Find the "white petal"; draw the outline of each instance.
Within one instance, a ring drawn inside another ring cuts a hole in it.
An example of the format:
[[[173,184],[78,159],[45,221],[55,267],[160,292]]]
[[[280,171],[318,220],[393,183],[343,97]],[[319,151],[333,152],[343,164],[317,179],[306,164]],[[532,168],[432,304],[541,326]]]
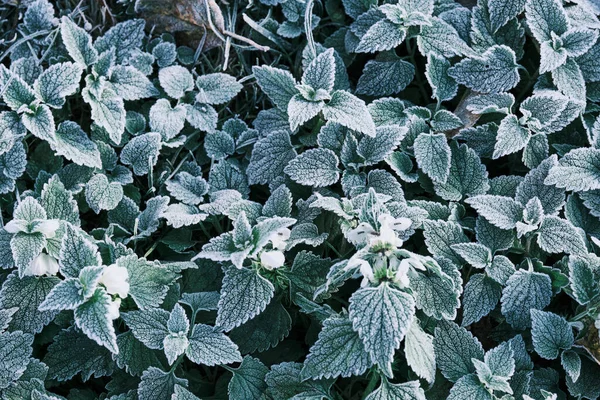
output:
[[[122,298],[126,298],[128,295],[130,287],[128,280],[129,277],[127,269],[114,264],[105,268],[99,282],[106,287],[106,291],[110,294],[115,294]]]
[[[56,230],[60,229],[60,224],[59,220],[57,220],[51,219],[53,220],[48,220],[42,221],[38,223],[34,230],[43,234],[48,238],[52,238],[55,236]]]
[[[285,256],[282,251],[274,250],[272,251],[265,251],[261,253],[260,257],[260,261],[263,266],[268,269],[272,270],[280,267],[284,265],[285,261]]]
[[[14,234],[23,231],[24,227],[23,228],[24,223],[27,223],[25,221],[17,220],[12,220],[5,224],[4,226],[4,230],[9,233]]]

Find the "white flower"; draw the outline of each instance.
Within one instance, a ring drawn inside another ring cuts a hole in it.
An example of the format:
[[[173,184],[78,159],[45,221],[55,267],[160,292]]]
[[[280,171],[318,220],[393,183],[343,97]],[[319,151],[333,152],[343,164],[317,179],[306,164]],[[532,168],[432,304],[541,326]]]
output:
[[[31,229],[29,227],[30,225],[27,221],[18,219],[13,219],[4,226],[4,230],[9,233],[16,234],[14,233],[23,232],[30,233],[39,232],[43,234],[46,238],[54,238],[57,230],[60,228],[60,221],[55,219],[47,220],[33,220]]]
[[[412,224],[412,220],[403,217],[395,218],[389,214],[382,214],[378,216],[378,221],[383,229],[385,227],[394,231],[399,232],[408,230]]]
[[[45,253],[41,253],[32,260],[27,271],[28,274],[36,276],[49,275],[56,275],[59,269],[59,265],[57,260],[53,257]]]
[[[348,262],[348,263],[344,269],[349,270],[354,268],[358,266],[360,272],[363,277],[363,279],[361,283],[361,287],[365,287],[371,282],[376,283],[373,269],[369,262],[363,259],[356,257],[352,257]]]
[[[27,226],[27,222],[23,220],[15,219],[14,219],[5,224],[4,226],[4,230],[9,233],[14,234],[20,232],[25,231]]]
[[[430,257],[424,257],[413,254],[413,256],[404,259],[400,262],[399,269],[404,269],[408,270],[408,268],[412,267],[422,271],[426,271],[425,263],[431,259]]]
[[[111,301],[111,302],[108,307],[108,315],[109,319],[113,320],[119,318],[120,315],[119,308],[120,310],[121,300],[120,298],[116,298],[115,300]]]
[[[267,269],[271,270],[276,269],[284,265],[285,261],[285,257],[282,251],[276,250],[270,251],[263,251],[260,256],[260,261],[263,266]]]
[[[409,270],[410,266],[408,263],[406,263],[400,262],[398,266],[397,267],[394,279],[394,281],[399,287],[403,288],[408,287],[410,282],[407,274]],[[404,261],[406,260],[401,260]]]
[[[287,247],[287,241],[290,237],[291,233],[291,230],[287,228],[281,228],[271,235],[269,240],[270,240],[274,249],[283,250]]]
[[[124,267],[117,266],[116,263],[105,268],[99,282],[106,287],[107,292],[110,294],[115,294],[122,298],[126,298],[129,292],[130,286],[128,282],[128,270]]]
[[[33,228],[32,232],[39,232],[43,234],[47,238],[54,238],[57,230],[60,228],[60,222],[57,220],[51,219],[53,220],[46,220],[38,222],[37,225]]]
[[[346,236],[349,242],[355,245],[366,243],[369,238],[377,232],[371,227],[371,225],[365,222],[362,222],[355,228],[347,232]]]

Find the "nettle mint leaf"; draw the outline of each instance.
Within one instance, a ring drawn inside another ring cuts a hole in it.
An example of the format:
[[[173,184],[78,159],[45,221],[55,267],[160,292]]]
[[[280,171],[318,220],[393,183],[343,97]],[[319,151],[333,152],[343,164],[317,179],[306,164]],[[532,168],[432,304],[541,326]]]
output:
[[[468,239],[464,233],[461,226],[454,222],[447,222],[438,220],[434,221],[428,220],[423,222],[425,242],[428,250],[435,258],[446,258],[458,264],[462,263],[460,256],[453,250],[451,246],[458,243],[468,242]]]
[[[306,359],[302,371],[302,375],[307,378],[317,379],[356,376],[363,374],[372,364],[371,357],[366,351],[363,342],[356,331],[352,328],[352,322],[348,319],[337,316],[333,316],[325,320],[317,342],[312,346]]]
[[[258,399],[262,397],[267,385],[265,381],[265,377],[269,370],[262,362],[255,358],[246,355],[238,368],[230,370],[233,374],[228,386],[228,391],[230,398]]]
[[[258,84],[261,89],[278,108],[287,112],[289,101],[299,92],[296,88],[297,83],[292,74],[287,71],[267,66],[254,66],[252,70]]]
[[[375,125],[365,104],[362,100],[346,91],[338,90],[333,93],[330,100],[323,109],[323,114],[326,119],[337,123],[350,129],[355,130],[370,136],[375,136]]]
[[[539,245],[542,250],[552,253],[558,253],[565,252],[571,254],[586,254],[586,249],[585,242],[575,227],[569,221],[553,216],[549,216],[544,218],[537,232],[538,236],[537,240]]]
[[[460,37],[455,28],[438,17],[434,17],[430,19],[431,25],[426,24],[422,25],[420,33],[417,37],[418,48],[422,55],[427,56],[432,53],[448,58],[457,55],[471,55],[473,52],[465,42]]]
[[[407,29],[386,19],[381,19],[368,28],[361,38],[355,51],[359,53],[371,53],[393,49],[401,44],[407,36]]]
[[[493,400],[493,397],[488,390],[479,380],[476,375],[470,374],[462,377],[457,381],[451,389],[447,400],[456,400],[468,398],[483,400]]]
[[[72,193],[66,189],[58,176],[54,175],[44,185],[41,194],[40,203],[46,212],[48,219],[56,219],[65,221],[77,226],[81,224],[78,205],[74,198]]]
[[[450,100],[456,96],[458,90],[458,86],[454,78],[447,73],[451,65],[449,61],[442,57],[434,53],[428,55],[425,75],[432,89],[433,97],[441,102]]]
[[[135,338],[131,330],[117,336],[117,341],[119,352],[115,357],[115,361],[118,367],[125,370],[128,373],[135,376],[141,376],[143,372],[152,366],[156,367],[160,366],[160,362],[156,352],[148,348],[140,341]]]
[[[418,273],[414,271],[409,271],[410,284],[412,289],[416,307],[424,312],[427,316],[431,316],[437,319],[454,319],[456,316],[456,311],[460,304],[459,298],[461,289],[456,288],[453,278],[459,276],[453,264],[450,270],[442,267],[443,272],[433,273]]]
[[[134,255],[127,255],[117,259],[116,265],[128,269],[129,294],[133,299],[140,309],[144,310],[153,307],[159,306],[163,301],[170,286],[177,277],[176,273],[156,262],[146,260],[145,258],[139,258]]]
[[[61,18],[60,32],[63,42],[71,58],[82,67],[84,68],[95,63],[98,58],[98,53],[92,45],[92,38],[83,28],[79,27],[70,19],[66,15]]]
[[[501,229],[514,229],[517,222],[521,221],[523,216],[523,206],[511,198],[506,196],[484,195],[479,195],[466,200],[467,203],[476,210],[483,217],[489,222]]]
[[[510,20],[517,17],[524,9],[526,0],[517,0],[509,2],[505,2],[501,0],[493,0],[488,2],[488,8],[490,16],[490,23],[494,32],[496,32]]]
[[[514,51],[508,47],[503,45],[501,46],[493,46],[480,56],[474,56],[463,60],[449,69],[448,74],[454,78],[458,83],[462,84],[475,91],[483,93],[495,93],[504,92],[514,88],[519,81],[519,75],[517,69],[516,57]]]
[[[98,214],[102,210],[111,210],[117,207],[117,206],[123,197],[123,188],[121,184],[117,182],[110,182],[106,176],[102,174],[97,174],[86,183],[85,194],[86,200],[91,209]]]
[[[65,102],[65,97],[74,93],[78,89],[81,78],[82,70],[81,66],[77,64],[68,62],[53,65],[43,72],[34,83],[34,89],[38,98],[43,102],[54,108],[61,108]]]
[[[552,39],[552,33],[560,36],[568,30],[569,26],[566,14],[561,1],[557,0],[528,0],[525,6],[525,10],[529,27],[533,35],[540,44]]]
[[[468,331],[452,322],[441,321],[436,328],[433,342],[434,344],[437,365],[443,376],[451,382],[455,382],[465,376],[468,376],[475,371],[473,364],[472,359],[483,360],[484,352],[480,342]]]
[[[167,325],[170,314],[166,311],[161,309],[152,308],[141,311],[131,311],[120,315],[131,330],[134,337],[150,349],[163,349],[164,342],[164,338],[169,335],[169,331]]]
[[[120,159],[123,164],[132,166],[135,175],[141,176],[150,173],[157,161],[161,147],[161,135],[155,132],[152,132],[137,136],[130,140],[121,151]]]
[[[433,337],[422,330],[417,319],[413,321],[405,337],[405,346],[404,351],[406,358],[408,364],[417,375],[422,378],[431,383],[435,381],[436,365],[436,361],[433,343]]]
[[[398,59],[382,59],[381,61],[377,60],[370,60],[365,66],[356,88],[356,93],[374,96],[385,96],[399,93],[407,87],[413,80],[415,73],[415,69],[413,65],[405,61]]]
[[[216,73],[199,76],[196,80],[196,86],[200,92],[196,96],[196,101],[200,103],[214,105],[226,103],[232,99],[242,90],[243,86],[233,76],[222,73]]]
[[[568,59],[565,63],[551,72],[553,82],[562,94],[574,100],[581,102],[585,101],[586,97],[586,89],[584,77],[577,63],[572,59]]]
[[[283,171],[293,180],[298,183],[309,186],[318,187],[330,186],[339,180],[339,171],[338,167],[339,161],[337,155],[332,151],[328,149],[319,148],[317,149],[310,149],[299,155],[288,163]]]
[[[50,142],[54,141],[55,131],[55,121],[50,108],[44,104],[35,106],[35,104],[30,111],[22,114],[22,122],[28,131],[40,139]]]
[[[3,64],[0,68],[0,76],[2,80],[2,91],[3,89],[2,97],[5,103],[14,111],[18,111],[23,106],[30,106],[35,100],[35,93],[29,84],[28,84],[20,77],[6,69],[6,68]]]
[[[158,368],[154,367],[149,367],[142,375],[140,383],[137,390],[137,394],[138,398],[150,398],[158,400],[171,400],[177,386],[178,385],[185,387],[187,387],[187,380],[179,378],[175,375],[174,371],[165,372]]]
[[[16,332],[8,332],[0,333],[0,357],[3,367],[0,373],[0,389],[6,389],[13,382],[23,375],[29,362],[32,351],[33,335],[18,331]]]
[[[524,148],[529,141],[531,136],[529,130],[521,126],[516,116],[512,115],[509,115],[503,118],[497,131],[496,142],[494,146],[493,158],[496,159],[516,152]]]
[[[226,267],[225,274],[221,291],[221,298],[219,302],[216,324],[224,330],[228,331],[244,323],[263,311],[270,302],[274,294],[274,288],[273,284],[261,276],[255,271],[244,268],[240,269],[233,267]]]
[[[174,387],[174,392],[172,396],[171,400],[201,400],[191,392],[182,386],[176,384]]]
[[[414,149],[415,157],[419,166],[434,182],[445,183],[449,176],[450,172],[451,150],[446,138],[445,134],[430,134],[422,133],[414,140]]]
[[[120,143],[125,126],[126,114],[124,103],[122,98],[118,96],[113,90],[106,88],[103,90],[101,96],[97,97],[91,93],[87,87],[82,90],[82,95],[85,101],[90,105],[91,109],[92,118],[96,124],[105,129],[113,143]]]
[[[294,131],[307,122],[318,115],[322,110],[325,105],[323,101],[321,100],[314,101],[305,99],[301,94],[297,94],[290,99],[287,110],[289,116],[290,126],[290,130]]]
[[[159,81],[161,86],[167,94],[169,96],[174,99],[178,99],[184,96],[185,92],[192,90],[194,86],[193,78],[190,72],[185,68],[177,65],[161,69],[159,72]]]
[[[216,328],[206,325],[198,324],[193,327],[189,340],[189,345],[185,351],[186,355],[192,362],[203,365],[212,366],[219,364],[229,364],[235,362],[241,362],[242,358],[236,345],[223,333]]]
[[[458,244],[452,245],[452,249],[458,253],[466,262],[476,268],[484,269],[492,263],[492,254],[489,248],[481,244],[477,243],[460,243]]]
[[[313,89],[314,91],[323,90],[327,93],[329,93],[333,90],[335,74],[335,66],[334,49],[328,49],[320,54],[312,60],[304,72],[301,81],[302,85],[307,85]]]
[[[394,288],[390,287],[388,283],[383,283],[378,287],[372,287],[359,289],[350,298],[349,314],[353,327],[358,333],[364,344],[366,350],[371,356],[373,362],[377,363],[387,376],[392,376],[391,364],[395,350],[399,347],[414,318],[415,310],[415,302],[411,296]],[[390,325],[396,329],[389,330]]]
[[[138,19],[131,19],[117,24],[108,30],[103,36],[96,39],[94,46],[99,54],[114,47],[117,63],[120,63],[131,55],[135,50],[139,49],[145,36],[144,31],[145,24],[144,20]]]
[[[569,152],[560,160],[558,165],[552,167],[543,183],[550,185],[555,185],[558,187],[578,192],[592,190],[600,188],[600,150],[591,148],[575,149]]]
[[[174,178],[166,182],[167,189],[172,196],[183,203],[191,205],[198,205],[204,201],[204,197],[208,192],[209,186],[205,179],[200,176],[194,176],[187,172],[183,171],[176,174]]]
[[[564,318],[556,314],[533,309],[531,310],[532,334],[532,339],[535,351],[543,358],[551,360],[557,358],[561,350],[566,350],[570,349],[574,342],[574,338],[571,326]]]
[[[463,298],[463,313],[462,326],[467,326],[477,322],[490,313],[496,306],[500,300],[502,293],[502,286],[492,279],[483,274],[473,274],[465,286]]]
[[[109,315],[109,308],[111,301],[110,297],[104,289],[96,289],[95,293],[87,300],[76,308],[74,314],[76,324],[87,336],[98,344],[105,347],[114,354],[118,353],[118,348],[116,340],[116,336],[112,320]]]
[[[265,184],[281,175],[289,162],[297,156],[297,154],[291,142],[289,133],[284,131],[276,131],[257,141],[254,147],[248,168],[248,179],[250,184]]]
[[[390,383],[383,377],[380,387],[367,396],[364,400],[376,400],[397,399],[426,400],[425,394],[418,380],[397,384]]]
[[[101,155],[96,144],[91,140],[78,124],[72,121],[65,121],[60,124],[57,129],[55,135],[55,141],[50,143],[52,149],[59,155],[61,155],[79,165],[87,166],[93,168],[102,168]]]
[[[596,296],[600,293],[600,290],[595,282],[593,270],[590,264],[584,259],[576,257],[569,257],[569,273],[570,287],[576,300],[580,304],[584,305],[588,303]]]
[[[164,140],[170,140],[179,134],[184,127],[186,118],[186,108],[180,104],[172,108],[168,99],[159,99],[151,108],[149,114],[149,124],[152,131],[159,132]]]
[[[187,112],[186,116],[186,120],[194,127],[203,131],[207,132],[211,132],[215,130],[217,126],[217,122],[218,116],[216,110],[212,107],[208,105],[198,103],[192,106],[187,104],[185,106]]]
[[[111,69],[110,83],[111,83],[117,95],[121,97],[125,100],[137,100],[158,95],[159,91],[154,86],[150,80],[142,73],[135,68],[130,66],[117,65]]]
[[[525,329],[531,325],[529,310],[534,309],[542,309],[548,305],[552,296],[552,288],[551,281],[549,276],[541,273],[522,270],[517,270],[508,280],[502,294],[502,314],[506,317],[506,321],[516,329]]]
[[[450,173],[445,183],[436,183],[434,187],[437,194],[447,200],[456,201],[461,199],[466,196],[472,196],[485,193],[489,189],[488,174],[485,167],[477,155],[474,150],[465,145],[459,145],[453,141],[450,145],[452,154],[450,168]]]

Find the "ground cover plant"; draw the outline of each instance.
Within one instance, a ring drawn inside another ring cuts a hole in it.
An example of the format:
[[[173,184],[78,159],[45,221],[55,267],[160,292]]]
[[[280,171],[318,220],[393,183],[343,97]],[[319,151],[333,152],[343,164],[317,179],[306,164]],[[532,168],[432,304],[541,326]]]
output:
[[[45,400],[336,399],[394,400],[597,399],[600,395],[600,79],[599,5],[594,0],[434,0],[324,0],[184,1],[125,0],[92,2],[4,1],[0,7],[0,368],[0,398]]]

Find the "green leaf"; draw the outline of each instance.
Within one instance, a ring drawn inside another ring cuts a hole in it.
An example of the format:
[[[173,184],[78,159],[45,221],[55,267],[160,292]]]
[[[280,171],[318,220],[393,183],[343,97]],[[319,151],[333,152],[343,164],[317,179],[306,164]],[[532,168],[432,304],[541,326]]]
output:
[[[458,90],[458,86],[454,78],[448,74],[448,70],[450,67],[450,62],[434,53],[428,55],[425,75],[432,89],[432,94],[434,98],[441,102],[453,99],[456,95]]]
[[[59,259],[60,272],[67,277],[76,278],[80,276],[80,271],[89,266],[98,266],[103,264],[97,247],[76,228],[71,225],[67,225],[65,234],[62,240]]]
[[[446,182],[450,174],[451,149],[444,134],[430,134],[422,133],[414,140],[414,151],[416,159],[420,169],[425,173],[435,182],[442,184]]]
[[[171,400],[201,400],[191,392],[183,387],[179,385],[176,384],[174,388],[174,392],[172,396]]]
[[[584,77],[582,72],[575,60],[571,59],[567,59],[565,63],[552,71],[551,73],[553,82],[562,94],[575,101],[582,103],[586,100],[586,89]]]
[[[157,96],[159,92],[145,75],[137,69],[131,66],[117,65],[111,69],[110,82],[116,94],[125,100],[131,101],[138,100],[150,97]]]
[[[549,276],[541,273],[522,270],[518,270],[509,278],[503,291],[501,301],[501,306],[502,313],[505,317],[507,322],[515,329],[524,329],[530,326],[531,322],[529,313],[531,309],[542,309],[548,305],[552,296],[552,285]]]
[[[96,289],[95,293],[85,302],[76,308],[74,314],[76,324],[87,336],[98,344],[105,347],[114,354],[118,354],[118,348],[116,340],[116,336],[112,321],[109,316],[109,312],[108,308],[111,302],[110,296],[102,289]]]
[[[111,210],[117,207],[117,206],[123,197],[123,189],[120,183],[116,182],[110,182],[106,176],[102,174],[97,174],[89,180],[86,185],[85,194],[86,200],[91,209],[97,214],[102,210]]]
[[[463,243],[469,241],[465,234],[464,234],[460,225],[454,222],[436,221],[427,220],[423,222],[425,242],[430,253],[437,258],[445,258],[458,264],[462,263],[460,256],[453,250],[451,246],[458,243]]]
[[[314,91],[323,90],[329,94],[333,89],[335,77],[335,66],[334,49],[327,49],[327,50],[317,55],[310,63],[304,72],[301,81],[302,85],[309,85]]]
[[[323,116],[329,121],[337,122],[341,125],[353,130],[360,132],[372,137],[376,135],[375,129],[375,125],[364,102],[357,97],[345,91],[340,90],[333,92],[330,100],[323,109]]]
[[[54,118],[50,109],[46,104],[41,104],[33,107],[35,108],[31,112],[27,112],[21,115],[23,124],[27,129],[31,133],[38,138],[50,142],[54,141],[55,134],[55,127]]]
[[[450,168],[450,173],[446,182],[442,184],[437,182],[434,186],[436,193],[446,200],[457,201],[466,196],[472,196],[485,193],[489,189],[488,174],[485,167],[473,149],[471,149],[464,144],[459,146],[456,142],[452,142],[450,146],[452,154]]]
[[[115,357],[115,361],[119,368],[123,369],[128,373],[135,376],[139,376],[151,366],[155,367],[160,366],[160,362],[156,353],[147,347],[140,341],[134,337],[132,331],[128,331],[117,336],[117,344],[120,352]]]
[[[476,268],[483,269],[492,264],[492,254],[489,248],[481,244],[477,243],[460,243],[451,246],[453,250],[457,252],[466,262]]]
[[[486,268],[486,272],[488,276],[500,284],[504,285],[508,279],[515,271],[515,267],[513,263],[507,257],[500,255],[494,257],[492,264]]]
[[[150,128],[155,132],[159,132],[164,140],[169,140],[177,136],[184,127],[186,118],[186,109],[183,105],[178,105],[172,108],[168,99],[160,99],[150,108],[149,115],[149,120]]]
[[[215,328],[204,324],[198,324],[193,327],[192,332],[189,338],[189,345],[185,352],[187,357],[194,363],[210,366],[221,364],[229,364],[235,362],[241,362],[242,358],[236,345],[226,336],[221,332]]]
[[[55,135],[55,141],[50,142],[51,148],[59,155],[63,156],[67,159],[72,161],[79,165],[101,169],[102,167],[101,155],[96,144],[91,140],[78,124],[72,121],[65,121],[59,125]]]
[[[464,289],[463,302],[463,313],[462,326],[467,326],[477,322],[490,313],[497,305],[502,295],[502,286],[490,278],[483,274],[473,274],[470,278]]]
[[[415,312],[415,304],[413,298],[407,294],[391,287],[385,282],[376,287],[370,287],[357,290],[350,298],[349,314],[353,327],[358,333],[364,344],[366,350],[387,376],[392,376],[391,364],[393,359],[394,352],[399,346],[413,320]]]
[[[414,319],[405,337],[405,346],[404,351],[407,363],[419,377],[425,379],[428,383],[433,383],[435,379],[436,367],[436,360],[432,336],[423,331],[419,324],[418,320]]]
[[[423,311],[427,316],[431,316],[437,319],[447,319],[452,320],[456,318],[456,311],[460,304],[459,298],[461,289],[458,289],[451,277],[444,272],[433,273],[429,272],[423,273],[412,270],[409,271],[410,285],[417,308]]]
[[[295,158],[297,154],[291,143],[289,133],[282,131],[276,131],[259,140],[254,146],[248,167],[248,180],[250,184],[265,184],[281,175],[290,161]]]
[[[574,298],[579,304],[584,305],[588,303],[600,293],[600,289],[594,275],[592,267],[590,265],[585,259],[571,256],[569,259],[569,273],[570,287],[573,293]]]
[[[62,16],[61,21],[60,30],[62,41],[65,46],[70,57],[82,67],[84,68],[95,63],[98,59],[98,53],[92,45],[92,38],[84,29],[79,27],[70,19],[66,16]]]
[[[484,217],[487,221],[501,229],[514,229],[517,223],[523,219],[523,206],[511,198],[506,196],[486,195],[480,195],[466,199],[466,203],[468,204],[476,210],[480,216]]]
[[[544,182],[546,185],[554,185],[560,188],[577,192],[600,189],[600,149],[588,148],[579,148],[570,151],[559,161],[558,165],[553,166],[550,170]]]
[[[121,163],[132,166],[134,173],[139,176],[145,175],[151,172],[158,159],[159,154],[161,147],[161,135],[155,132],[151,132],[132,138],[123,148],[120,155]]]
[[[117,96],[115,92],[107,88],[104,89],[100,98],[93,96],[87,87],[82,90],[82,95],[84,99],[91,107],[91,113],[93,122],[105,129],[108,133],[111,140],[115,143],[120,143],[125,126],[126,117],[126,113],[122,97]]]
[[[69,62],[65,62],[52,65],[39,76],[34,85],[34,89],[38,98],[50,106],[56,108],[61,108],[65,102],[65,97],[74,93],[78,89],[81,78],[82,69],[79,64]]]
[[[130,286],[129,294],[133,299],[140,309],[144,310],[153,307],[158,307],[163,301],[170,286],[177,277],[176,273],[156,262],[149,261],[144,258],[139,258],[135,255],[129,255],[118,258],[116,264],[127,269],[129,277],[128,281]]]
[[[468,376],[475,371],[473,364],[472,359],[482,360],[484,357],[484,351],[479,341],[468,331],[464,328],[457,325],[453,322],[441,321],[435,329],[434,341],[434,345],[437,365],[443,376],[453,383],[465,376]]]
[[[421,387],[418,380],[399,384],[394,384],[390,383],[383,377],[380,387],[368,395],[364,400],[426,400],[425,393]]]
[[[284,70],[271,67],[266,65],[264,66],[254,66],[252,69],[254,75],[260,88],[278,108],[284,111],[287,111],[289,102],[294,95],[298,94],[298,90],[296,88],[296,82],[292,74]]]
[[[216,325],[227,331],[239,326],[263,311],[270,302],[274,294],[274,288],[273,284],[261,276],[255,271],[243,268],[227,267],[225,270],[225,276],[223,280],[223,286],[221,290],[221,297],[219,301]]]
[[[164,339],[169,333],[167,325],[170,314],[164,310],[156,308],[151,308],[146,310],[132,311],[121,314],[121,316],[131,331],[135,338],[141,342],[147,347],[151,349],[163,349],[163,345]]]
[[[493,31],[496,32],[509,21],[521,14],[525,6],[526,0],[516,0],[508,2],[501,0],[493,0],[488,2],[488,6],[490,17],[490,23]]]
[[[549,253],[559,253],[564,252],[570,254],[584,254],[587,252],[585,243],[577,230],[569,221],[553,216],[549,216],[544,218],[538,230],[538,243],[541,249]]]
[[[358,53],[371,53],[393,49],[398,46],[403,42],[407,35],[406,28],[397,25],[386,19],[382,19],[370,26],[360,40],[355,50]]]
[[[211,132],[215,130],[217,126],[218,119],[218,115],[215,109],[209,105],[201,104],[189,105],[187,104],[185,105],[187,113],[186,116],[186,120],[195,128],[199,129],[206,132]]]
[[[475,375],[472,374],[461,377],[452,388],[447,399],[450,400],[470,399],[477,400],[493,400],[494,398],[492,395],[477,378]]]
[[[415,69],[413,65],[405,61],[398,59],[393,59],[389,60],[384,59],[380,60],[369,60],[365,66],[357,84],[356,93],[373,96],[383,96],[397,94],[404,90],[413,80],[415,73]]]
[[[582,363],[579,354],[572,350],[568,350],[561,353],[561,363],[567,374],[572,381],[577,381],[581,373],[581,367]]]
[[[192,90],[194,86],[193,78],[188,69],[178,65],[162,68],[159,72],[159,81],[162,88],[163,88],[167,95],[174,99],[178,99],[184,96],[185,92]]]
[[[119,63],[129,58],[133,52],[141,47],[142,41],[146,36],[144,32],[145,22],[141,19],[132,19],[118,23],[111,28],[102,36],[96,39],[94,46],[99,54],[114,47],[116,58],[116,62]]]
[[[501,46],[493,46],[480,56],[474,56],[463,60],[449,69],[448,74],[458,82],[477,92],[484,93],[498,93],[507,91],[515,87],[519,81],[519,75],[517,69],[516,57],[514,51],[508,47],[503,45]]]
[[[535,350],[542,358],[551,360],[557,358],[561,350],[570,349],[574,342],[572,329],[568,322],[562,317],[556,314],[533,309],[530,311],[531,315],[532,330],[531,331],[533,344]]]
[[[533,35],[538,42],[541,43],[552,39],[551,32],[560,36],[568,30],[568,20],[561,1],[557,0],[527,0],[525,8],[528,25]]]
[[[228,390],[229,398],[239,399],[258,400],[262,398],[267,386],[265,381],[265,377],[269,370],[262,362],[255,358],[247,356],[242,361],[239,367],[231,370],[233,375],[228,385]]]
[[[208,183],[200,176],[194,176],[187,172],[183,171],[177,174],[174,178],[166,182],[167,189],[172,196],[183,203],[191,205],[198,205],[204,201],[204,195],[206,195],[209,189]]]
[[[417,37],[417,43],[420,53],[426,56],[432,53],[448,58],[457,55],[471,55],[472,51],[466,43],[462,40],[455,28],[436,16],[431,19],[431,25],[422,25],[420,33]]]
[[[174,374],[174,371],[165,372],[155,367],[151,367],[143,373],[137,392],[138,398],[142,399],[165,400],[172,400],[172,396],[177,385],[187,387],[187,380],[179,378]]]
[[[532,198],[536,197],[541,200],[545,215],[555,214],[563,207],[565,195],[564,190],[552,185],[544,183],[548,175],[552,168],[558,164],[556,156],[551,156],[545,160],[538,166],[530,171],[519,185],[514,198],[521,204],[526,204]]]
[[[496,159],[516,152],[524,148],[530,140],[530,134],[529,130],[521,126],[516,116],[512,115],[508,115],[501,121],[496,138],[496,142],[494,148],[493,158]]]
[[[10,245],[12,252],[12,256],[15,266],[18,268],[19,276],[22,277],[26,274],[31,274],[30,267],[31,262],[38,256],[47,245],[47,241],[44,235],[38,232],[28,233],[18,232],[11,238]]]
[[[372,364],[371,358],[357,332],[353,330],[352,323],[348,318],[342,318],[338,316],[332,316],[324,321],[317,341],[310,349],[302,370],[302,377],[316,379],[358,376],[362,375]]]
[[[69,380],[80,372],[83,382],[87,381],[93,374],[95,377],[110,376],[114,369],[114,363],[110,351],[104,347],[98,345],[74,327],[71,327],[58,333],[48,348],[48,353],[44,356],[43,361],[49,367],[48,376],[59,381],[64,381]],[[83,347],[87,350],[84,352],[80,351]]]
[[[337,156],[332,150],[321,148],[307,150],[289,162],[283,171],[289,175],[292,179],[298,183],[309,186],[318,187],[330,186],[339,180],[339,172],[338,165],[339,161]]]
[[[196,86],[200,92],[196,96],[196,101],[200,103],[213,105],[224,104],[232,99],[242,90],[243,86],[233,76],[222,73],[213,73],[200,76],[196,79]]]
[[[40,305],[54,286],[58,284],[60,280],[55,277],[41,277],[27,276],[20,278],[14,271],[5,280],[0,291],[0,309],[9,309],[17,306],[18,310],[13,315],[8,330],[15,331],[19,330],[28,333],[36,334],[42,331],[43,327],[52,321],[58,312],[53,310],[49,311],[39,311]]]
[[[49,219],[56,219],[66,221],[77,226],[81,224],[79,216],[79,211],[77,203],[74,199],[72,193],[65,188],[57,175],[53,175],[44,185],[41,194],[40,203],[45,210]]]
[[[15,332],[8,332],[0,333],[0,359],[2,362],[2,368],[0,371],[0,389],[5,389],[14,381],[20,378],[25,371],[30,359],[32,351],[33,335],[21,332],[20,330]]]

